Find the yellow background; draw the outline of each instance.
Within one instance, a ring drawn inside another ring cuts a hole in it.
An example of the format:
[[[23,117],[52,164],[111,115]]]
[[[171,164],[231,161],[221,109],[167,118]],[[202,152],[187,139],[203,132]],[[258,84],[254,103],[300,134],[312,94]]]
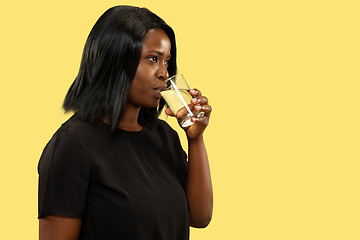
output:
[[[82,1],[71,0],[59,1],[2,1],[0,8],[1,32],[0,40],[1,122],[0,181],[1,185],[0,220],[0,239],[38,239],[37,202],[37,163],[44,146],[63,121],[70,117],[63,115],[61,108],[62,101],[78,70],[83,46],[90,29],[101,14],[111,6],[122,4],[145,6],[166,20],[175,31],[177,39],[179,71],[185,75],[193,87],[198,87],[209,99],[214,110],[205,137],[211,164],[214,192],[214,216],[208,229],[191,229],[191,239],[223,239],[268,240],[323,239],[360,240],[360,193],[359,153],[360,135],[359,120],[360,9],[359,2],[346,0],[330,1],[241,0],[205,1],[184,0],[175,2],[162,0],[150,1]],[[176,130],[180,130],[173,121],[169,120]],[[185,147],[184,132],[180,134]]]

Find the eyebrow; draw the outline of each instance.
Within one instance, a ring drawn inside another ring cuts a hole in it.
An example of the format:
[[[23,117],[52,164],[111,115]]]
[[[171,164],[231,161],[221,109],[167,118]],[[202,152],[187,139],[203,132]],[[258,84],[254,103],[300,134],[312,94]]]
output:
[[[152,50],[148,51],[148,53],[152,52],[162,56],[164,56],[164,53],[156,50]],[[171,56],[172,55],[169,55],[169,59]]]

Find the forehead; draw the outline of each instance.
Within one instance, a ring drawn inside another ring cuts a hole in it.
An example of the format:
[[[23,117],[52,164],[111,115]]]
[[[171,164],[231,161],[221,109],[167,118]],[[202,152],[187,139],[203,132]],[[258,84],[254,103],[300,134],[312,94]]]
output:
[[[147,32],[143,44],[143,52],[146,51],[154,51],[154,50],[163,52],[164,53],[170,53],[171,48],[171,44],[170,40],[164,30],[160,29],[152,29]]]

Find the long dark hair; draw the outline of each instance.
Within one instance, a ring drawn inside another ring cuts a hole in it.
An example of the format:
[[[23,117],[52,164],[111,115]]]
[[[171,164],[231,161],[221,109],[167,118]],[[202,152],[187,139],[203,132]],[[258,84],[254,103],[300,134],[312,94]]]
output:
[[[168,66],[168,72],[170,76],[175,75],[177,70],[176,57],[176,45],[174,31],[159,17],[147,9],[130,6],[117,6],[109,9],[100,17],[92,29],[87,39],[83,52],[79,73],[69,89],[64,101],[63,106],[65,112],[71,111],[76,112],[85,121],[94,123],[107,116],[112,132],[115,132],[123,115],[130,87],[139,63],[144,39],[147,32],[152,29],[161,29],[165,31],[171,42],[171,59]],[[148,127],[154,127],[157,119],[165,103],[162,98],[158,107],[149,109],[141,109],[139,114],[138,121],[141,124]]]

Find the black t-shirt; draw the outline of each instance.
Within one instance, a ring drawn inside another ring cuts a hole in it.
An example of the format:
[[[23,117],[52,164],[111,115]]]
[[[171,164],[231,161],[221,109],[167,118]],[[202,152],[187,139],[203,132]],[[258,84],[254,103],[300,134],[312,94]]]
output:
[[[80,239],[132,239],[181,240],[189,238],[189,209],[185,189],[187,170],[186,154],[182,148],[177,133],[165,122],[159,119],[157,127],[153,129],[145,128],[138,132],[132,132],[121,130],[111,135],[109,126],[101,121],[97,124],[92,124],[81,121],[75,113],[68,121],[64,123],[54,135],[45,148],[39,162],[39,218],[43,215],[61,215],[83,218]]]

